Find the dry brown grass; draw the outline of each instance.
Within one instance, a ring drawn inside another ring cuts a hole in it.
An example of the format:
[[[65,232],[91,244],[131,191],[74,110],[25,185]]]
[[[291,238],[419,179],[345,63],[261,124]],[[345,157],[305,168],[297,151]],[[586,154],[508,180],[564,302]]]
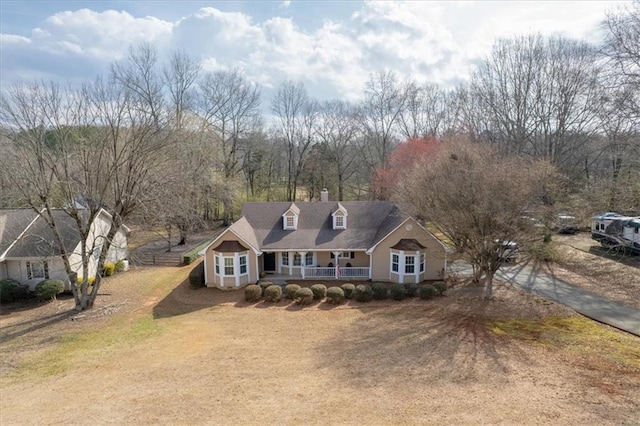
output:
[[[0,424],[483,424],[634,424],[640,416],[640,339],[573,315],[569,310],[513,288],[498,285],[495,301],[484,301],[476,287],[461,287],[436,300],[385,301],[366,304],[352,302],[335,307],[321,302],[304,308],[282,301],[276,304],[243,302],[242,293],[205,289],[191,290],[185,280],[189,268],[142,268],[108,279],[97,307],[118,306],[117,310],[71,322],[65,311],[72,301],[64,300],[26,310],[3,309],[1,329]],[[591,341],[611,356],[605,357],[581,348]]]
[[[640,310],[640,256],[629,255],[608,251],[600,246],[597,242],[591,239],[589,233],[582,233],[575,235],[553,237],[560,257],[558,265],[552,265],[552,270],[555,275],[572,283],[595,293],[635,308]]]

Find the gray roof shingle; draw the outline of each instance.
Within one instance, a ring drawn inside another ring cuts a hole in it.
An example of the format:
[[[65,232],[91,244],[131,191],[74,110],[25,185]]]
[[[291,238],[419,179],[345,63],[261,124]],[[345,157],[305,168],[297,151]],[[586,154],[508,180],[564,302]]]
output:
[[[296,202],[295,206],[299,209],[298,224],[297,230],[283,230],[282,216],[291,206],[291,202],[245,203],[242,210],[242,215],[246,222],[232,229],[244,238],[250,241],[254,238],[261,250],[277,250],[282,249],[301,250],[305,249],[326,250],[368,249],[402,223],[408,216],[402,213],[394,203],[381,201],[344,201],[339,204],[348,212],[347,229],[341,230],[333,230],[332,213],[338,209],[338,202]],[[249,234],[247,224],[253,229],[253,235]]]

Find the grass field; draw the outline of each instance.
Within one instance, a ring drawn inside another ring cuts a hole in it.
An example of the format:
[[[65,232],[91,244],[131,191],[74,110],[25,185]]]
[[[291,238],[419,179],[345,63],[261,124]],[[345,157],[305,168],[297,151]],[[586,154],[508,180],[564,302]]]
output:
[[[322,303],[303,308],[287,302],[247,304],[240,293],[207,289],[191,290],[185,280],[191,267],[175,268],[138,268],[107,279],[94,310],[78,316],[69,312],[73,301],[64,298],[47,304],[1,308],[0,424],[409,424],[635,424],[640,417],[640,339],[572,314],[568,309],[499,284],[494,301],[484,301],[478,288],[459,286],[437,300],[380,301],[363,304],[352,302],[337,307]]]

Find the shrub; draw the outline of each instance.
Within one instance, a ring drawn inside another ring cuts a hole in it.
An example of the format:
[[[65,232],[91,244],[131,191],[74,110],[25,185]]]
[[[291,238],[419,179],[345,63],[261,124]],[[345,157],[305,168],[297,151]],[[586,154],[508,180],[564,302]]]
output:
[[[356,286],[350,283],[346,283],[341,285],[341,287],[344,292],[344,294],[345,298],[349,299],[353,298],[355,292]]]
[[[116,272],[123,272],[125,269],[125,264],[123,260],[121,259],[116,262],[115,267]]]
[[[0,302],[2,303],[11,302],[16,300],[16,291],[20,285],[18,281],[8,278],[6,279],[0,280]]]
[[[437,296],[438,296],[438,290],[432,285],[426,285],[422,287],[421,287],[419,292],[420,298],[426,300],[431,299]]]
[[[378,300],[382,300],[387,298],[388,293],[388,289],[386,284],[378,282],[371,284],[373,299]]]
[[[295,294],[297,290],[301,288],[299,285],[295,284],[287,284],[285,288],[285,298],[293,300],[294,298],[295,300]]]
[[[256,302],[260,300],[262,296],[262,288],[257,285],[253,284],[246,287],[244,292],[245,300],[245,301],[250,302]]]
[[[186,265],[188,265],[194,262],[199,256],[200,255],[196,252],[190,252],[184,255],[183,256],[183,263]]]
[[[355,289],[354,297],[357,301],[362,302],[368,302],[372,300],[373,298],[372,288],[370,285],[366,284],[360,284],[362,285],[358,285]]]
[[[303,305],[307,305],[312,303],[314,299],[314,295],[313,291],[309,288],[299,288],[295,293],[295,302],[298,304]]]
[[[433,283],[433,287],[437,290],[439,296],[443,295],[444,293],[447,289],[448,288],[446,283],[442,281],[438,281]]]
[[[192,288],[197,288],[201,287],[205,285],[204,278],[204,264],[205,263],[201,262],[192,269],[189,274],[189,282]]]
[[[64,290],[64,284],[62,281],[54,279],[45,279],[37,284],[35,288],[35,293],[38,298],[42,300],[49,300],[54,299],[56,295],[62,293]]]
[[[267,287],[264,292],[265,300],[271,302],[277,302],[281,299],[282,295],[282,289],[280,286],[276,285],[272,285],[268,287]]]
[[[405,284],[395,283],[391,285],[390,290],[391,297],[395,300],[401,300],[405,299],[407,294]]]
[[[267,288],[272,285],[274,285],[274,283],[270,281],[264,281],[260,280],[258,284],[263,291]]]
[[[90,276],[87,281],[88,286],[90,287],[94,285],[96,280],[95,276]],[[80,276],[77,278],[76,285],[78,287],[82,284],[83,280],[83,278],[84,277]]]
[[[315,284],[310,287],[310,288],[313,294],[313,298],[316,300],[320,300],[324,298],[326,295],[327,291],[327,287],[323,284]]]
[[[554,245],[550,243],[537,243],[529,248],[528,253],[531,259],[535,261],[542,262],[550,262],[558,260],[559,257]]]
[[[338,304],[342,303],[345,298],[345,293],[343,289],[339,287],[335,286],[334,286],[327,288],[327,294],[326,292],[327,300],[328,302],[334,304]]]
[[[115,263],[111,262],[106,262],[103,267],[103,276],[107,276],[107,277],[111,276],[115,273],[116,267]]]
[[[414,297],[416,296],[418,292],[418,288],[417,284],[413,283],[404,283],[403,285],[405,289],[406,296],[409,297]]]

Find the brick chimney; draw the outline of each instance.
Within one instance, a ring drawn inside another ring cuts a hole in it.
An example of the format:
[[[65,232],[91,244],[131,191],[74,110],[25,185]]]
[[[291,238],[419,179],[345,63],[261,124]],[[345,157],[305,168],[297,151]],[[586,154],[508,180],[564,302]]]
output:
[[[329,200],[329,194],[327,189],[325,188],[324,187],[321,191],[320,196],[320,201],[323,202],[328,202]]]

